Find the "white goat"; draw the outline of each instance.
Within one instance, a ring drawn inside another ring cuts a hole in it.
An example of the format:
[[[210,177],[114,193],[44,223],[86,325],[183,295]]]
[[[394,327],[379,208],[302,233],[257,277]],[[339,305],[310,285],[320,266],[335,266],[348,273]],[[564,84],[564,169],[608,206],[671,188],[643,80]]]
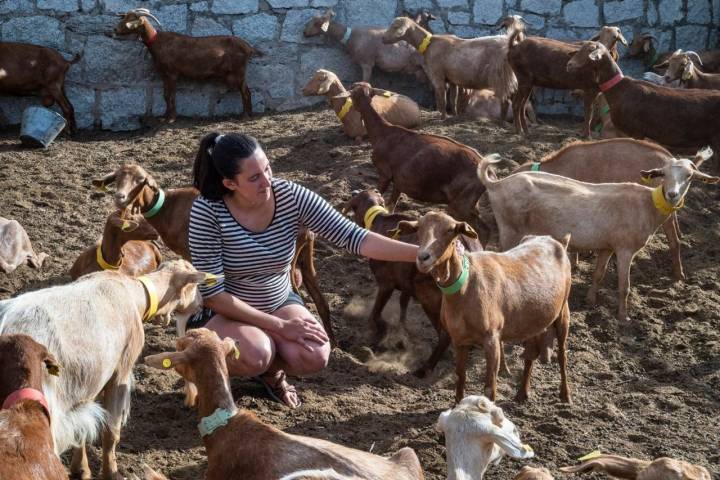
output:
[[[40,268],[47,257],[45,253],[36,254],[33,249],[27,233],[19,223],[15,220],[9,220],[0,216],[0,271],[6,273],[11,273],[19,266],[26,262],[33,268]]]

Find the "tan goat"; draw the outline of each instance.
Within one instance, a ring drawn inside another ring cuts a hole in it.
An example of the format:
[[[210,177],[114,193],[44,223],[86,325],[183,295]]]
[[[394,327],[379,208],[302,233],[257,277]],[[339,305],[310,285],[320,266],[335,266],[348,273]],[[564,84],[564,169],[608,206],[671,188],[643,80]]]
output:
[[[670,159],[663,167],[637,173],[650,179],[662,176],[662,183],[654,188],[631,183],[609,183],[593,184],[543,172],[521,172],[496,181],[489,176],[489,166],[499,159],[486,158],[480,163],[479,176],[486,189],[499,228],[500,244],[503,250],[518,244],[525,235],[550,235],[557,239],[571,233],[570,248],[578,251],[593,251],[598,253],[597,264],[587,299],[590,304],[595,304],[599,287],[604,277],[608,262],[613,253],[617,256],[618,284],[618,321],[627,319],[627,299],[630,285],[629,272],[633,258],[645,245],[655,231],[676,211],[683,206],[685,195],[693,179],[709,183],[719,183],[720,179],[702,173],[696,168],[713,153],[708,149],[698,153],[702,158],[694,163],[686,159]]]
[[[558,341],[558,358],[561,376],[560,398],[565,402],[571,402],[566,370],[566,346],[570,318],[568,300],[571,284],[571,268],[566,252],[568,237],[562,244],[547,236],[524,238],[520,245],[507,252],[482,252],[459,254],[455,247],[455,239],[462,234],[476,238],[475,233],[467,223],[455,221],[451,216],[437,212],[430,212],[415,222],[401,221],[397,226],[404,232],[418,231],[419,247],[416,263],[419,271],[430,274],[434,278],[443,294],[441,313],[442,322],[449,334],[456,353],[456,372],[458,376],[455,401],[459,403],[464,394],[466,364],[470,348],[474,345],[483,345],[486,361],[485,395],[494,401],[496,397],[496,384],[501,354],[501,342],[516,342],[527,343],[524,355],[525,364],[522,385],[516,397],[518,401],[527,400],[530,388],[530,376],[534,362],[542,353],[537,346],[546,335],[546,330],[553,331]]]
[[[308,469],[331,469],[350,478],[398,480],[422,480],[424,476],[415,452],[409,448],[404,448],[388,459],[319,439],[287,434],[261,421],[251,412],[237,409],[229,388],[226,358],[232,354],[237,358],[241,355],[231,338],[220,340],[216,333],[203,327],[189,332],[177,341],[177,351],[158,354],[145,357],[145,365],[161,369],[173,369],[189,382],[197,384],[198,397],[199,429],[208,457],[207,480],[258,480],[279,479],[291,473]],[[309,478],[301,475],[289,478]]]
[[[501,103],[492,90],[488,89],[472,90],[474,89],[460,89],[457,104],[457,110],[458,114],[474,119],[479,118],[485,118],[493,120],[500,121],[501,109]],[[535,124],[537,120],[534,109],[529,102],[526,109],[526,114],[530,123]],[[512,120],[512,110],[509,110],[510,118]]]
[[[354,108],[351,98],[334,98],[346,90],[336,75],[328,70],[319,69],[315,73],[302,90],[303,96],[311,96],[324,95],[340,121],[344,132],[349,137],[358,140],[368,134],[366,130],[359,112]],[[391,124],[412,128],[420,124],[421,120],[420,110],[417,104],[408,97],[387,91],[383,94],[374,96],[370,102],[378,114]]]
[[[40,268],[48,255],[45,253],[36,254],[32,247],[31,243],[27,234],[23,227],[15,220],[9,220],[0,216],[0,271],[7,273],[11,273],[19,266],[26,262],[33,268]]]
[[[653,461],[648,461],[611,455],[600,455],[577,466],[559,468],[564,473],[574,473],[603,472],[616,478],[635,480],[710,480],[711,476],[706,468],[683,461],[665,457],[658,458]]]
[[[542,467],[538,468],[528,466],[524,466],[512,480],[555,480],[551,474],[547,469]]]
[[[153,271],[158,267],[162,260],[159,249],[153,244],[145,240],[155,240],[159,238],[158,234],[154,228],[142,218],[121,218],[120,212],[113,212],[107,217],[102,238],[99,242],[83,251],[73,264],[69,272],[73,280],[88,273],[103,270],[115,270],[126,275],[137,276]]]

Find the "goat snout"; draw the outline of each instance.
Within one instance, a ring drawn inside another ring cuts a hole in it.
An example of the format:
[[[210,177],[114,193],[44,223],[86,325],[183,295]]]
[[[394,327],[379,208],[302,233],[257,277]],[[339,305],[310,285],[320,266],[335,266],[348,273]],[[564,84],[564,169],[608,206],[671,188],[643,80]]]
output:
[[[126,193],[122,192],[116,192],[114,196],[114,199],[116,203],[120,204],[126,201],[127,197]]]
[[[679,191],[675,190],[671,190],[667,192],[667,199],[672,202],[676,202],[679,199],[680,195]]]

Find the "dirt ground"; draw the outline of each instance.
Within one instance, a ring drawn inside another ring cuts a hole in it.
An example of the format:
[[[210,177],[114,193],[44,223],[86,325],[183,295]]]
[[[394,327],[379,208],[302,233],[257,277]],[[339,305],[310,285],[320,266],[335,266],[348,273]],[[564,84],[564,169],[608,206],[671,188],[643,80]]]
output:
[[[716,186],[693,185],[680,219],[686,282],[673,283],[665,238],[656,236],[635,260],[631,273],[630,320],[619,325],[614,316],[617,308],[615,270],[611,265],[596,308],[589,308],[583,302],[592,270],[587,256],[573,273],[569,369],[574,405],[560,403],[557,363],[535,367],[532,398],[524,405],[512,401],[519,379],[500,379],[499,404],[537,454],[529,464],[546,466],[560,479],[557,467],[575,463],[575,459],[595,449],[647,459],[664,456],[679,457],[705,466],[720,479],[720,252]],[[47,151],[19,149],[16,130],[0,132],[0,215],[21,221],[37,249],[52,257],[40,272],[24,266],[11,275],[0,275],[0,298],[69,281],[67,270],[81,250],[98,238],[111,205],[110,196],[92,191],[90,182],[126,162],[140,162],[165,188],[188,185],[197,141],[206,132],[236,130],[255,135],[266,149],[276,175],[312,188],[336,205],[348,197],[352,190],[376,186],[377,174],[370,160],[370,145],[344,138],[332,113],[319,109],[261,116],[249,121],[198,122],[185,120],[161,129],[124,134],[84,133],[73,139],[61,138]],[[376,290],[367,262],[321,241],[316,258],[321,284],[329,302],[339,343],[326,370],[313,377],[294,379],[305,404],[292,412],[269,400],[258,385],[235,378],[231,387],[239,405],[252,410],[263,420],[290,433],[310,435],[385,455],[407,445],[416,450],[429,480],[446,477],[445,448],[433,427],[440,412],[452,405],[455,378],[451,354],[446,355],[430,379],[418,380],[409,373],[430,351],[436,336],[418,306],[412,302],[408,327],[411,351],[375,355],[368,349],[367,315]],[[139,473],[143,461],[173,479],[202,479],[207,460],[196,428],[197,414],[183,406],[178,376],[137,365],[130,420],[123,431],[119,449],[119,465],[124,474]],[[424,111],[424,131],[446,134],[485,153],[496,153],[516,162],[537,158],[576,138],[578,121],[547,120],[524,139],[485,121],[441,120],[437,114]],[[175,330],[147,325],[144,355],[174,349]],[[481,351],[474,351],[466,394],[481,394],[484,365]],[[507,458],[498,466],[491,466],[486,478],[509,480],[525,463]],[[416,204],[403,197],[398,209],[421,213],[437,206]],[[515,377],[522,371],[518,347],[507,354]],[[398,318],[395,298],[384,312],[388,319]],[[98,471],[99,448],[91,448],[92,469]]]

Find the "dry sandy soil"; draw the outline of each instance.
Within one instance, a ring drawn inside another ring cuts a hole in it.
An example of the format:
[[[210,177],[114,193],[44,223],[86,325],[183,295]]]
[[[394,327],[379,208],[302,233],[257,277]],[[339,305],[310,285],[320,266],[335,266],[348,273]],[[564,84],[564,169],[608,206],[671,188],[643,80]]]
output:
[[[720,253],[716,186],[693,185],[680,219],[686,282],[672,283],[669,258],[664,238],[655,236],[633,264],[630,319],[621,325],[616,320],[616,277],[612,265],[597,308],[589,308],[583,302],[592,270],[587,257],[574,272],[569,365],[574,405],[559,402],[559,377],[556,363],[535,368],[532,398],[522,406],[512,401],[519,379],[501,379],[498,402],[538,455],[529,464],[546,466],[560,478],[557,467],[575,463],[577,457],[595,449],[648,459],[663,456],[679,457],[708,467],[716,478],[720,475],[720,294]],[[16,131],[0,132],[0,215],[20,220],[38,249],[52,256],[40,272],[24,266],[11,275],[0,275],[0,298],[69,281],[66,272],[79,252],[98,238],[111,204],[110,197],[93,191],[89,182],[127,162],[139,162],[167,188],[189,184],[192,158],[199,138],[211,130],[238,130],[257,136],[265,147],[276,174],[312,188],[337,205],[353,190],[377,185],[368,144],[345,139],[330,111],[315,110],[261,116],[247,122],[180,122],[169,127],[129,134],[85,133],[74,139],[61,138],[46,151],[20,149]],[[451,355],[447,354],[430,379],[418,380],[409,373],[430,350],[436,336],[418,306],[412,304],[409,325],[410,351],[375,356],[368,348],[367,314],[376,290],[366,262],[321,241],[316,259],[321,283],[331,307],[339,342],[324,373],[295,380],[305,404],[292,412],[269,400],[258,385],[238,379],[232,381],[232,391],[240,406],[253,410],[261,419],[288,432],[309,435],[384,454],[408,445],[417,451],[429,479],[446,478],[444,443],[433,428],[439,413],[452,405],[455,378]],[[201,479],[207,464],[196,426],[197,414],[183,406],[178,376],[137,365],[131,416],[119,444],[119,464],[124,474],[139,473],[143,461],[174,479]],[[497,152],[515,162],[538,158],[574,139],[580,123],[550,119],[525,139],[485,122],[455,120],[441,121],[436,113],[423,112],[426,131],[445,134],[487,153]],[[147,325],[144,355],[174,349],[175,330]],[[473,354],[467,394],[480,394],[484,364],[481,352]],[[523,463],[508,459],[488,470],[488,479],[511,479]],[[398,209],[419,213],[435,207],[403,200]],[[508,356],[515,376],[522,371],[517,347]],[[398,314],[394,299],[385,314],[391,321]],[[99,449],[92,447],[92,468],[97,472]]]

